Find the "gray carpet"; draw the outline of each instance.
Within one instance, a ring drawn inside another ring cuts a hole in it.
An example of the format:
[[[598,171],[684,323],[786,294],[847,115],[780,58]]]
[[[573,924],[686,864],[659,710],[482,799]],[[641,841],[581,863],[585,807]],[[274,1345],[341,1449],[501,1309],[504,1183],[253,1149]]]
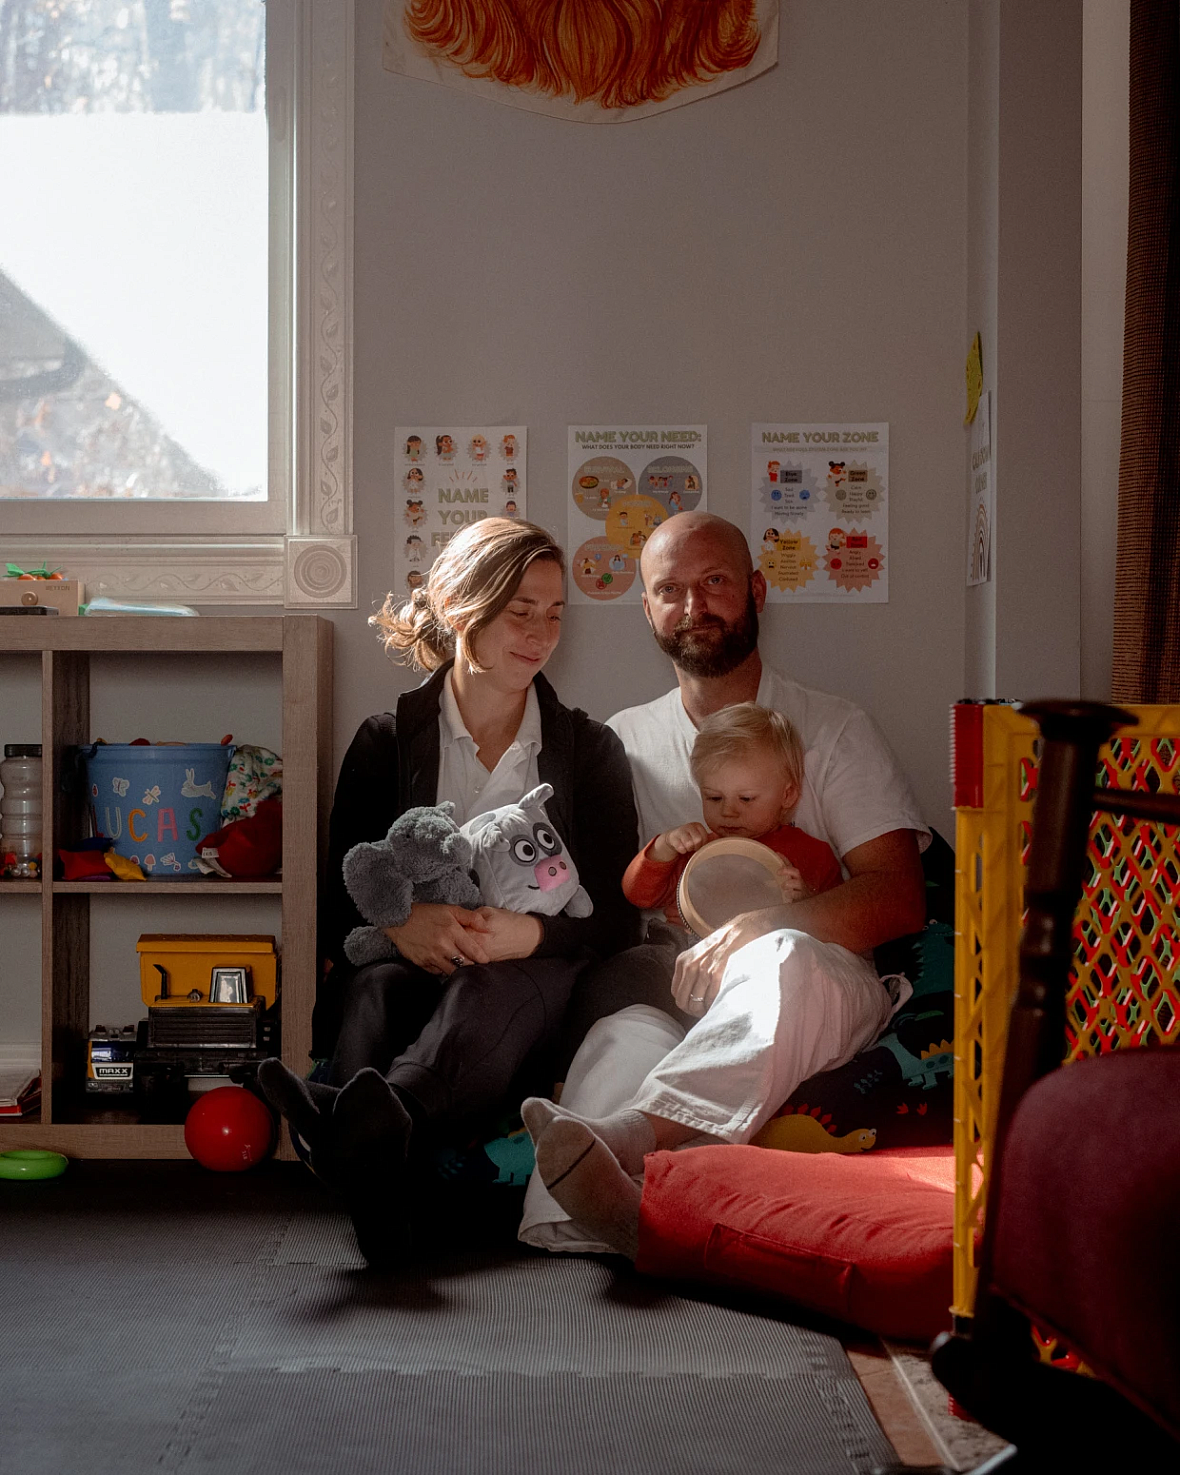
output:
[[[243,1177],[208,1175],[194,1164],[74,1163],[63,1180],[42,1184],[0,1184],[0,1269],[4,1287],[0,1467],[23,1475],[181,1473],[193,1475],[615,1475],[632,1471],[650,1475],[861,1475],[893,1457],[837,1340],[818,1326],[798,1326],[750,1303],[720,1304],[638,1276],[620,1261],[545,1257],[519,1250],[505,1234],[516,1199],[465,1198],[442,1205],[422,1235],[431,1252],[400,1274],[377,1276],[361,1269],[348,1225],[304,1168],[273,1164]]]

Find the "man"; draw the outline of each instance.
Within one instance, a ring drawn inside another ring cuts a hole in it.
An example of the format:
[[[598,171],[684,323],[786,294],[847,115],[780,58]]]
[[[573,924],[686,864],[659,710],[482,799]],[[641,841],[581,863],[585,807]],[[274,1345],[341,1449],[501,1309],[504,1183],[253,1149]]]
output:
[[[871,964],[871,948],[923,926],[926,910],[920,850],[930,839],[905,780],[876,726],[851,702],[803,687],[762,665],[758,647],[758,620],[767,589],[739,529],[713,514],[689,511],[665,522],[648,540],[641,561],[644,611],[657,642],[673,661],[678,687],[649,704],[619,712],[608,724],[620,735],[631,764],[642,841],[701,815],[700,798],[688,763],[698,723],[722,707],[751,700],[780,711],[795,725],[805,749],[804,785],[794,822],[833,848],[848,876],[842,884],[816,896],[742,915],[676,958],[670,992],[689,1035],[644,1075],[626,1109],[590,1121],[536,1099],[526,1104],[525,1120],[537,1143],[539,1174],[564,1210],[624,1253],[633,1253],[639,1194],[632,1181],[649,1150],[678,1146],[702,1134],[715,1141],[747,1142],[803,1079],[844,1062],[875,1038],[894,1005]],[[668,985],[658,946],[649,945],[615,957],[586,982],[592,1018],[636,1000],[663,1003],[650,990]],[[613,1068],[626,1075],[626,1020],[619,1027]]]
[[[737,920],[682,957],[676,978],[712,1002],[726,958],[747,940],[784,926],[860,953],[923,926],[926,900],[919,851],[930,839],[903,775],[873,723],[850,702],[800,686],[763,666],[758,649],[758,617],[765,604],[766,584],[738,527],[710,513],[688,512],[666,522],[650,537],[642,555],[643,607],[657,643],[672,659],[679,686],[660,699],[616,714],[608,723],[620,736],[631,762],[642,845],[660,832],[700,816],[699,794],[688,764],[698,722],[723,707],[750,700],[782,712],[799,731],[806,755],[804,788],[794,822],[806,832],[831,844],[849,876],[844,885],[814,898]]]

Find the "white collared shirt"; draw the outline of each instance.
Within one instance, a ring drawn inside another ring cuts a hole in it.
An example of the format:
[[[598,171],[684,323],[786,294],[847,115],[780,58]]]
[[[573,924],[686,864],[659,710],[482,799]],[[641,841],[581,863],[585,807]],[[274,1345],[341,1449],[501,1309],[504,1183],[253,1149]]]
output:
[[[476,744],[461,716],[449,673],[442,687],[439,716],[440,758],[436,802],[450,801],[455,804],[455,823],[460,824],[477,815],[501,806],[515,803],[538,784],[538,757],[542,744],[539,704],[534,685],[529,685],[524,713],[515,738],[490,774],[479,759]]]

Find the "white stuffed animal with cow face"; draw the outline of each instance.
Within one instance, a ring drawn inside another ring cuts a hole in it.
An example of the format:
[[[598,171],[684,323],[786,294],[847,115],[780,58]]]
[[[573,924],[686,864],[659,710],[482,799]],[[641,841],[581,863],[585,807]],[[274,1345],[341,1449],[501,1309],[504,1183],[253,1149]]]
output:
[[[483,904],[517,912],[586,917],[593,912],[592,900],[581,884],[572,858],[548,818],[543,804],[554,793],[551,784],[541,784],[517,802],[476,816],[460,827],[460,833],[471,842],[473,866]]]

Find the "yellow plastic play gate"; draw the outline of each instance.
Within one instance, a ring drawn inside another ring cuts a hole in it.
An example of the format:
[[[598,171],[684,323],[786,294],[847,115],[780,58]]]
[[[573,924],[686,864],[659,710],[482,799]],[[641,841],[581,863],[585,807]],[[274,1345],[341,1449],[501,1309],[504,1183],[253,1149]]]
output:
[[[956,1183],[953,1312],[958,1317],[972,1314],[977,1273],[976,1262],[1005,1046],[1008,1014],[1018,980],[1018,952],[1033,801],[1037,789],[1037,724],[1006,705],[982,707],[982,781],[973,797],[983,800],[979,807],[960,804],[956,811],[955,1098]],[[1180,892],[1180,829],[1099,813],[1092,818],[1082,898],[1075,921],[1075,959],[1067,1002],[1067,1062],[1119,1049],[1180,1041],[1180,939],[1175,902]],[[1096,785],[1180,793],[1180,706],[1128,707],[1140,720],[1101,750]]]

